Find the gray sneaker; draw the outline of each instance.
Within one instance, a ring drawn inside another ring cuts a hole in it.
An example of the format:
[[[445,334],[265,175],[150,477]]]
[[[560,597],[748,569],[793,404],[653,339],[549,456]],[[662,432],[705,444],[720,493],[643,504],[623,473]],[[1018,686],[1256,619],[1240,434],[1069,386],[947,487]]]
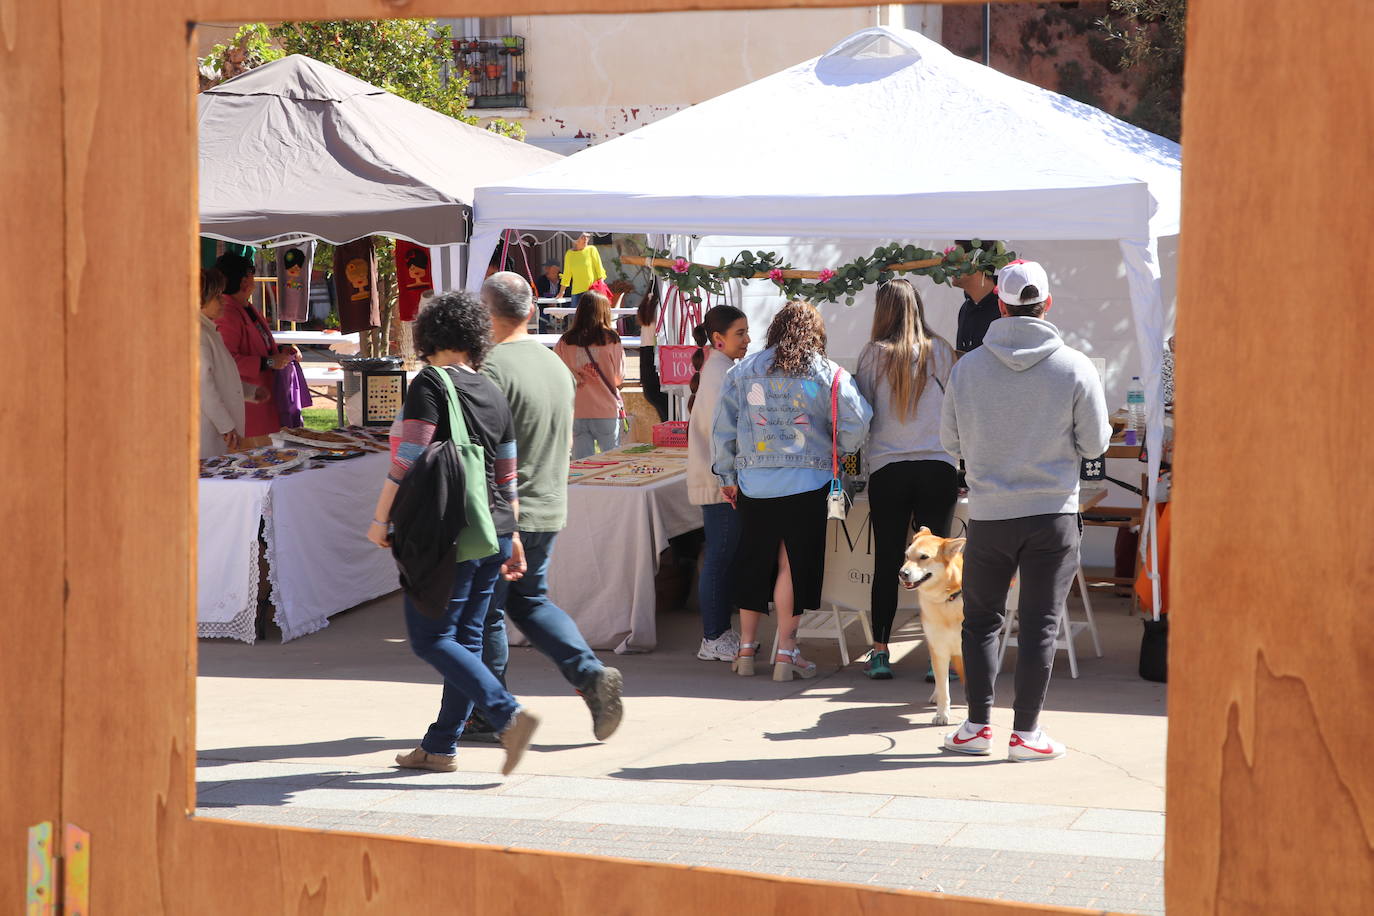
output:
[[[740,645],[740,636],[735,630],[729,629],[713,640],[702,639],[697,655],[700,660],[717,660],[729,662],[733,661],[738,653]]]
[[[594,736],[600,741],[605,741],[616,731],[623,717],[623,705],[622,701],[623,677],[618,669],[611,667],[604,667],[586,688],[578,692],[586,703],[592,716]]]

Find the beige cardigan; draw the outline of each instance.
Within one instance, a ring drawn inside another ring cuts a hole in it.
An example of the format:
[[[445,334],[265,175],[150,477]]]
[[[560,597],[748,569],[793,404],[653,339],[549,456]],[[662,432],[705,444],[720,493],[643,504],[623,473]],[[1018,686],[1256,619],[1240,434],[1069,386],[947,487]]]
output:
[[[690,502],[695,505],[710,505],[725,502],[720,493],[720,479],[712,472],[713,458],[713,428],[715,412],[719,402],[726,374],[735,362],[718,350],[711,348],[701,370],[698,389],[689,422],[687,482]]]
[[[237,366],[225,345],[215,322],[202,314],[197,315],[200,325],[200,432],[199,453],[202,458],[223,454],[226,450],[222,435],[232,430],[237,431],[241,437],[244,432],[246,386],[241,380]]]

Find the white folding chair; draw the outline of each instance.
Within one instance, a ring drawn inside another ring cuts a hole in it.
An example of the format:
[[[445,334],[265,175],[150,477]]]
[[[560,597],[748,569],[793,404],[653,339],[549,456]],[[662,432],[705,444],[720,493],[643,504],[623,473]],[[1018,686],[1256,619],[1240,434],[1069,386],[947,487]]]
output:
[[[824,599],[822,609],[803,612],[799,622],[796,636],[797,640],[819,638],[836,640],[839,646],[843,665],[851,663],[844,629],[857,620],[861,624],[867,645],[872,645],[873,638],[869,612]],[[776,658],[779,641],[779,634],[776,626],[769,664]]]
[[[1084,603],[1085,620],[1073,621],[1068,617],[1067,606],[1060,614],[1054,643],[1055,651],[1063,651],[1067,653],[1071,677],[1077,679],[1078,667],[1074,641],[1085,629],[1090,633],[1096,657],[1104,657],[1096,628],[1086,580],[1080,563],[1076,573],[1076,581]],[[998,655],[998,669],[1002,668],[1007,648],[1018,645],[1016,633],[1017,607],[1019,603],[1019,589],[1015,601],[1009,599],[1008,610],[1000,635],[1000,645]]]

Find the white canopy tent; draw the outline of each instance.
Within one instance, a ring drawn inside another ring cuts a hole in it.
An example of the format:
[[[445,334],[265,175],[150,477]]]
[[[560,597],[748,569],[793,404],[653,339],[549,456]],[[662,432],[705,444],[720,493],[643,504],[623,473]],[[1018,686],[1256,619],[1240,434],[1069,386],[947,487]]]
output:
[[[292,55],[241,75],[198,95],[201,234],[226,241],[251,244],[288,236],[307,236],[338,244],[373,234],[401,238],[432,247],[468,242],[475,186],[510,179],[561,159],[558,155],[447,117],[305,56]]]
[[[1146,396],[1152,502],[1164,422],[1161,377],[1165,322],[1157,241],[1179,232],[1180,146],[1096,109],[965,60],[916,32],[880,26],[851,35],[825,54],[506,183],[477,188],[472,264],[483,266],[504,228],[563,228],[672,234],[890,240],[969,238],[1029,240],[1111,240],[1118,243],[1129,288]],[[480,283],[481,273],[470,266],[469,285]]]

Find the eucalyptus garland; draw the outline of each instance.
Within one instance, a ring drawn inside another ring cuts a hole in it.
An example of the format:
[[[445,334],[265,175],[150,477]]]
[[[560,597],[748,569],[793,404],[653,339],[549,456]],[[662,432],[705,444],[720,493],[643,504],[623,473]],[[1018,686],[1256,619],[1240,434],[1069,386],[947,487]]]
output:
[[[858,258],[835,269],[800,270],[785,264],[776,252],[742,250],[729,262],[722,258],[717,266],[694,263],[684,258],[673,258],[670,251],[649,249],[646,258],[624,258],[625,263],[642,263],[651,268],[657,276],[672,283],[689,301],[700,302],[705,294],[723,295],[728,281],[738,279],[769,279],[779,287],[780,294],[787,299],[835,302],[843,298],[846,305],[853,305],[857,294],[867,286],[884,283],[900,275],[926,276],[936,283],[947,283],[957,277],[974,273],[999,270],[1018,257],[999,240],[985,249],[981,240],[974,239],[972,253],[955,245],[940,252],[897,243],[877,248],[870,256]]]

